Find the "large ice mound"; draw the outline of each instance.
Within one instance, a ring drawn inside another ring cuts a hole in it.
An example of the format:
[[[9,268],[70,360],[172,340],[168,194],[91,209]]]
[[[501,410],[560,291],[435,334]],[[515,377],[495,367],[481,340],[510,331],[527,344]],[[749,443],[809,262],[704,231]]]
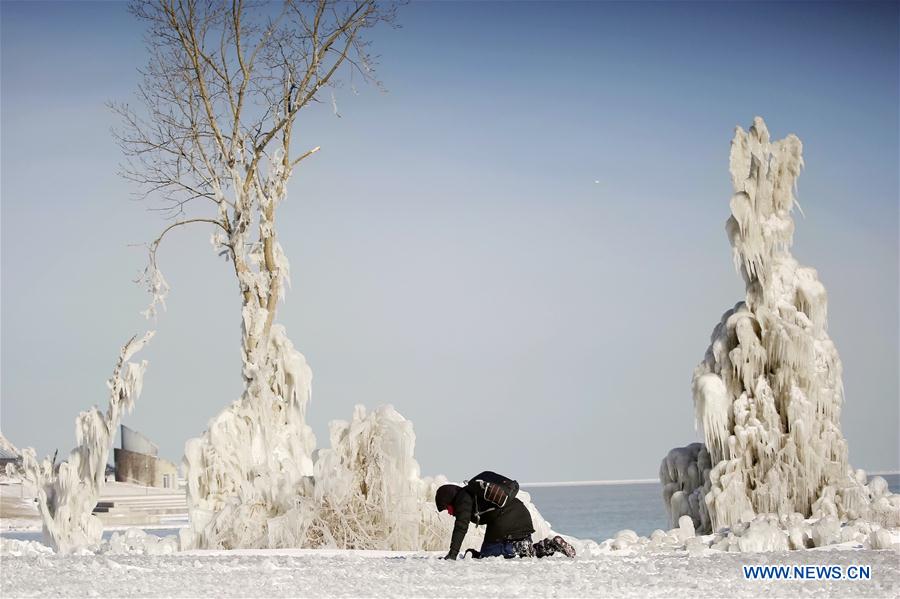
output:
[[[847,444],[840,430],[840,413],[843,402],[842,367],[837,350],[827,333],[827,294],[814,269],[800,265],[791,254],[796,181],[803,166],[802,144],[794,134],[773,142],[763,120],[757,116],[748,132],[738,127],[731,145],[730,169],[734,191],[726,229],[732,248],[735,265],[746,283],[746,298],[724,313],[711,335],[711,344],[693,376],[693,396],[697,427],[702,430],[704,442],[670,450],[659,469],[666,507],[673,527],[686,515],[701,532],[729,529],[740,548],[773,549],[828,545],[842,532],[841,523],[855,522],[853,537],[875,534],[884,527],[900,527],[900,496],[888,492],[886,482],[878,476],[867,484],[865,473],[848,467]],[[798,524],[811,517],[816,522],[809,531]],[[872,545],[886,543],[884,533]]]

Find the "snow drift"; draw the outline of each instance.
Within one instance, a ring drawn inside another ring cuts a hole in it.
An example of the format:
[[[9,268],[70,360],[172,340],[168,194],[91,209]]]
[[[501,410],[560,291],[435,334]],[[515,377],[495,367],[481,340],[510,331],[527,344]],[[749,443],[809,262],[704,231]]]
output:
[[[67,461],[55,466],[48,457],[39,463],[33,448],[27,448],[22,451],[23,469],[27,478],[35,485],[44,536],[52,548],[61,553],[68,553],[78,548],[97,544],[101,539],[103,528],[101,521],[92,514],[104,482],[108,453],[118,426],[124,413],[131,410],[134,402],[141,392],[143,377],[147,364],[146,359],[138,363],[127,361],[150,340],[154,332],[147,332],[142,339],[132,338],[122,349],[112,376],[107,383],[110,392],[108,409],[104,415],[96,406],[76,418],[76,437],[78,445],[69,455]]]
[[[850,469],[840,423],[843,394],[841,362],[836,348],[827,334],[827,294],[814,269],[800,265],[791,254],[796,181],[803,166],[801,141],[794,135],[772,142],[763,119],[757,117],[747,133],[738,126],[731,145],[730,170],[734,189],[726,229],[732,247],[735,266],[746,284],[746,298],[724,314],[712,332],[711,343],[693,376],[693,395],[696,421],[705,441],[670,450],[659,471],[671,524],[676,525],[686,514],[701,532],[730,528],[743,534],[738,546],[762,550],[830,544],[841,532],[840,522],[860,521],[858,535],[867,536],[876,527],[900,527],[900,496],[888,493],[885,481],[878,476],[868,483],[864,472]],[[812,528],[800,526],[809,517],[818,522]]]

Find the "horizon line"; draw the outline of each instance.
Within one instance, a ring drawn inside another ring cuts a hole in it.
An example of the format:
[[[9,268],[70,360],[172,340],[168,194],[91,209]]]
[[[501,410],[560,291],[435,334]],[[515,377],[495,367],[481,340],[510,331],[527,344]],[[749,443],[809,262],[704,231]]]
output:
[[[638,484],[660,483],[659,478],[643,478],[641,479],[622,479],[600,480],[567,481],[547,482],[534,482],[520,483],[520,487],[541,487],[564,486],[588,486],[611,485]]]
[[[660,483],[659,478],[642,478],[640,479],[620,479],[598,480],[564,481],[556,481],[530,482],[520,483],[520,487],[541,487],[586,486],[616,485],[635,484],[643,484]],[[900,470],[884,470],[882,471],[867,471],[868,476],[900,475]]]

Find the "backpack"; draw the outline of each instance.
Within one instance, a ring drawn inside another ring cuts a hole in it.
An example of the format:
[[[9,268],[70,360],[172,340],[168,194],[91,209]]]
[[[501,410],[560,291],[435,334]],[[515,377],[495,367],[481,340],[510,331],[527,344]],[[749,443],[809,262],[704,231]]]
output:
[[[503,509],[509,500],[515,497],[519,489],[518,482],[491,471],[486,471],[477,475],[472,479],[465,482],[466,487],[475,499],[475,511],[476,523],[480,521],[481,515],[496,509]]]

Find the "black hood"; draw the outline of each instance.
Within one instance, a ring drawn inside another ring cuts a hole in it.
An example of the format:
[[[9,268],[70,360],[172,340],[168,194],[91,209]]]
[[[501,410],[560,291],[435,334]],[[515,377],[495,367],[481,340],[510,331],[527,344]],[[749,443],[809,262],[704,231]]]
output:
[[[462,488],[457,485],[451,484],[445,484],[438,488],[435,495],[435,503],[438,511],[444,511],[453,501],[458,493]]]

